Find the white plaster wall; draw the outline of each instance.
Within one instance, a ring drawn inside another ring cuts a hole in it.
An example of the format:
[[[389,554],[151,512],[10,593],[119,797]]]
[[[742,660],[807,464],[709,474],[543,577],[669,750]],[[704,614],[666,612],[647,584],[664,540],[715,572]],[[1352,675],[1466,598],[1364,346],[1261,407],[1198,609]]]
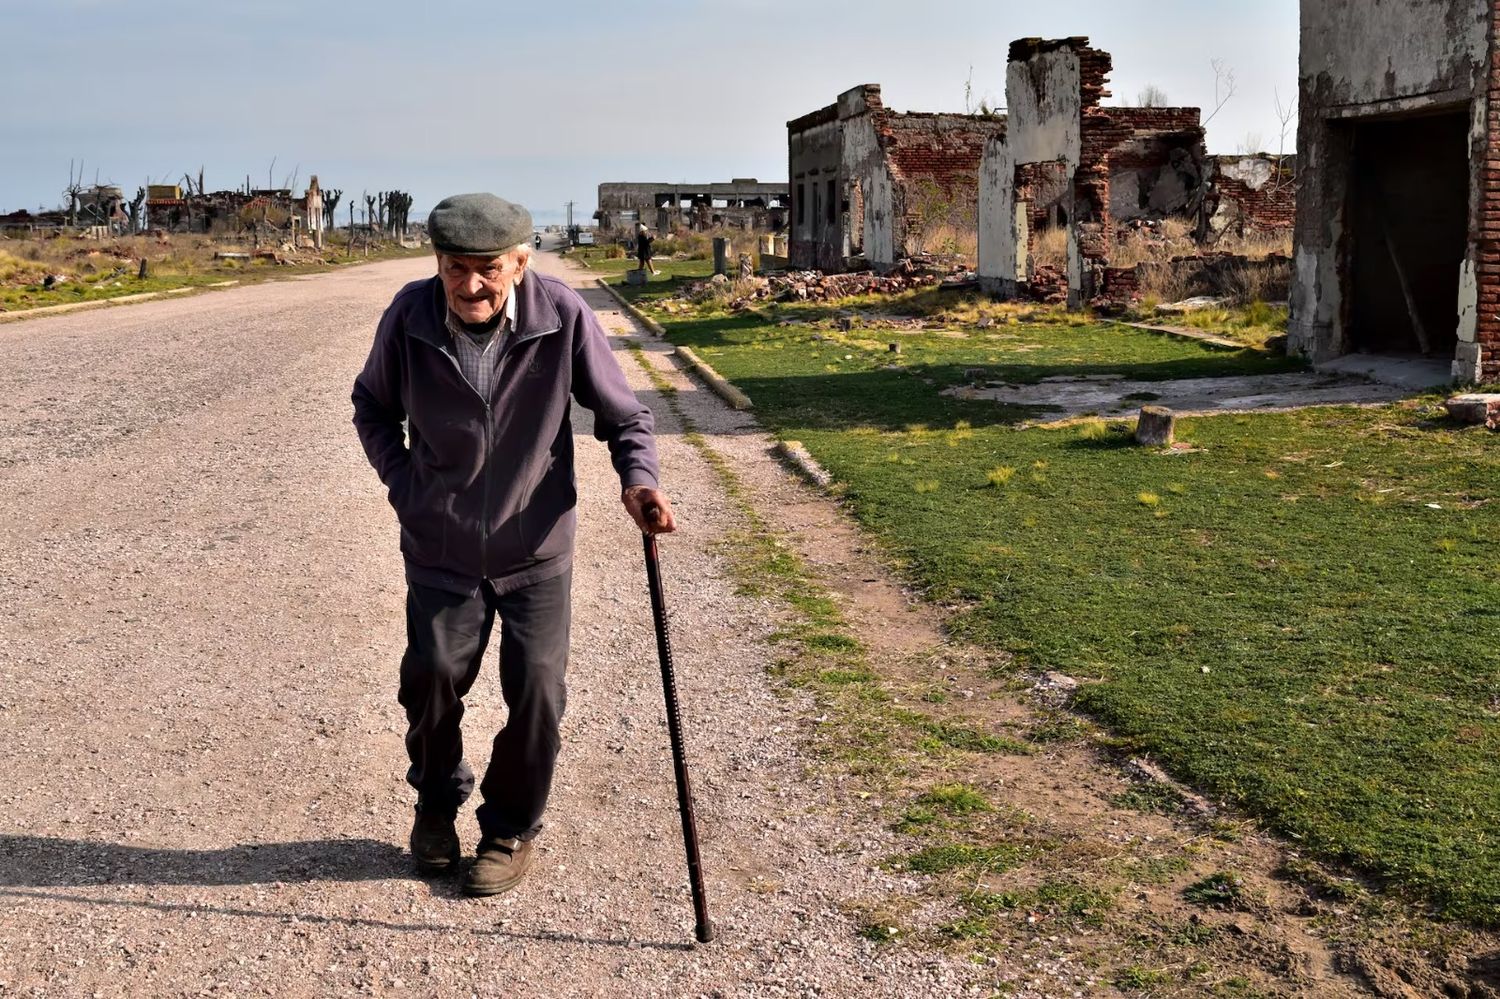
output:
[[[861,115],[844,122],[842,159],[843,171],[846,178],[859,180],[864,193],[864,255],[875,267],[890,266],[896,262],[893,182],[880,147],[873,123],[868,116]]]
[[[1016,166],[1027,162],[1064,161],[1070,176],[1077,168],[1081,154],[1081,69],[1077,54],[1063,48],[1007,65],[1007,129],[1004,139],[987,142],[980,171],[980,244],[978,274],[985,286],[995,288],[1027,277],[1025,220],[1018,221],[1014,188]]]
[[[873,267],[880,268],[894,265],[896,258],[895,231],[894,182],[888,169],[881,164],[870,173],[869,194],[866,199],[865,255]]]
[[[1326,73],[1335,81],[1335,102],[1350,103],[1419,95],[1441,89],[1439,81],[1452,81],[1466,63],[1482,65],[1487,49],[1488,5],[1487,0],[1303,0],[1301,7],[1301,71],[1304,78]]]
[[[1007,65],[1007,94],[1008,143],[1015,163],[1061,160],[1068,163],[1071,171],[1080,161],[1081,69],[1077,55],[1064,48]]]
[[[1236,160],[1220,160],[1217,166],[1217,172],[1226,177],[1240,181],[1253,190],[1260,190],[1272,178],[1274,171],[1274,162],[1260,157],[1246,157]]]
[[[978,205],[979,219],[977,272],[982,282],[993,290],[999,290],[998,281],[1014,280],[1016,275],[1015,249],[1017,244],[1013,198],[1014,171],[1005,136],[993,136],[986,141],[982,155],[979,173]]]

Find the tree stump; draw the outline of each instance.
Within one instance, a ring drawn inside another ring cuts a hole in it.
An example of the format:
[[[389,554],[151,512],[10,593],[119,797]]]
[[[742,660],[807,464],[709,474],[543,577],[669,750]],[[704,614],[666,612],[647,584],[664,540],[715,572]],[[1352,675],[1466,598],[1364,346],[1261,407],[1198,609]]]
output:
[[[1170,446],[1174,442],[1175,422],[1175,415],[1169,408],[1161,406],[1143,406],[1140,411],[1135,437],[1137,443],[1147,446],[1162,447]]]

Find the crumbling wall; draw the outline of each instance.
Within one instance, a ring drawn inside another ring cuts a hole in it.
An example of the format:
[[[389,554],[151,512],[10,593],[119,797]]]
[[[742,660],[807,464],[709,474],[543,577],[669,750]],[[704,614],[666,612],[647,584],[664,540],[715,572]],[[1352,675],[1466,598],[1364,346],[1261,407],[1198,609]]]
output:
[[[863,257],[873,265],[888,267],[896,260],[897,246],[895,196],[894,185],[873,115],[856,112],[843,120],[841,163],[842,175],[851,190],[856,183],[860,188],[862,218],[857,224],[850,220],[840,253],[845,259],[853,254],[855,244],[853,233],[856,227],[861,230],[860,248]],[[850,198],[850,215],[855,210]]]
[[[1082,151],[1082,112],[1084,97],[1081,61],[1077,50],[1086,38],[1048,42],[1040,39],[1023,39],[1011,44],[1007,69],[1007,126],[1003,136],[991,136],[984,146],[980,169],[979,276],[982,287],[1010,297],[1027,277],[1027,250],[1030,241],[1029,204],[1017,197],[1018,169],[1027,164],[1058,162],[1069,178],[1077,172]],[[1074,215],[1071,189],[1052,202],[1071,220]],[[1070,237],[1069,260],[1076,256]]]
[[[1470,122],[1469,244],[1463,261],[1454,313],[1458,340],[1453,367],[1455,377],[1465,381],[1500,374],[1494,360],[1500,329],[1486,330],[1484,317],[1500,308],[1500,225],[1488,234],[1487,167],[1493,114],[1490,99],[1496,0],[1420,0],[1373,4],[1363,0],[1302,0],[1299,86],[1298,177],[1289,350],[1318,362],[1349,352],[1359,344],[1351,320],[1351,260],[1355,244],[1376,234],[1355,232],[1349,206],[1356,163],[1355,138],[1360,121],[1386,120],[1450,109],[1468,114]]]
[[[1198,198],[1203,180],[1204,136],[1198,108],[1102,108],[1110,120],[1110,130],[1114,143],[1107,152],[1109,194],[1108,215],[1115,222],[1141,218],[1159,218],[1188,211]]]
[[[1215,234],[1230,232],[1240,236],[1262,233],[1290,232],[1295,225],[1297,192],[1296,162],[1294,156],[1278,157],[1266,155],[1212,156],[1205,171],[1210,190],[1208,196],[1210,203],[1204,206],[1208,230]]]
[[[839,270],[842,264],[844,245],[841,227],[827,224],[826,191],[830,180],[839,191],[843,189],[843,123],[838,102],[787,123],[791,210],[788,252],[791,266],[804,269]]]
[[[994,115],[980,116],[945,114],[885,114],[876,123],[894,191],[892,242],[895,253],[888,259],[870,259],[878,266],[937,248],[930,243],[941,238],[963,242],[977,237],[979,170],[986,141],[1005,134],[1006,118]]]
[[[885,108],[878,85],[868,84],[844,92],[834,104],[788,123],[793,211],[791,265],[833,271],[845,268],[851,259],[859,259],[882,271],[922,249],[929,237],[946,229],[973,232],[979,186],[977,175],[985,140],[1004,131],[1005,119],[999,116],[899,113]]]

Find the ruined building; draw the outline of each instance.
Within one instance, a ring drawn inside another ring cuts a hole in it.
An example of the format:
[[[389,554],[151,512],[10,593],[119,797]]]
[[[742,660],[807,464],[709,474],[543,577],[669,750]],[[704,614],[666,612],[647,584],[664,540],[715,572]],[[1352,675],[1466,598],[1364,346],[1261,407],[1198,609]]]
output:
[[[1301,0],[1299,181],[1289,348],[1319,362],[1355,352],[1429,357],[1451,361],[1452,376],[1459,381],[1500,380],[1500,65],[1495,62],[1496,19],[1500,6],[1493,0],[1415,0],[1374,4],[1357,0]]]
[[[883,106],[879,85],[864,85],[845,92],[833,104],[787,123],[792,214],[789,253],[792,266],[837,271],[866,262],[877,270],[887,269],[900,260],[928,249],[957,248],[975,230],[979,162],[986,140],[1005,134],[1005,116],[891,112]]]
[[[763,183],[750,177],[723,183],[696,184],[632,183],[611,182],[599,184],[598,209],[593,216],[602,232],[609,234],[625,234],[641,222],[659,231],[668,232],[675,228],[709,229],[717,227],[780,230],[787,224],[788,188],[786,183]]]
[[[1100,293],[1118,222],[1195,213],[1203,207],[1206,158],[1199,109],[1188,107],[1103,107],[1106,79],[1112,67],[1110,54],[1089,47],[1087,38],[1076,37],[1057,40],[1021,39],[1010,47],[1006,81],[1008,124],[1004,133],[991,136],[984,149],[979,188],[979,277],[984,288],[1009,296],[1032,275],[1035,243],[1043,231],[1061,229],[1066,235],[1066,274],[1069,305],[1076,307]]]

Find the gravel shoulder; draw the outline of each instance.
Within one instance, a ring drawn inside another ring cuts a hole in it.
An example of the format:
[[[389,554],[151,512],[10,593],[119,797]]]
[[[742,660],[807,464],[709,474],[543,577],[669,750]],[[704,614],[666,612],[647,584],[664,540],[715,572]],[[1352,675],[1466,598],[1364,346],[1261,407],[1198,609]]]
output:
[[[722,942],[695,949],[638,538],[618,507],[618,487],[584,413],[577,413],[581,522],[575,581],[574,652],[565,745],[538,870],[515,895],[478,903],[458,898],[453,882],[417,879],[403,853],[411,809],[395,692],[403,590],[394,519],[350,427],[348,393],[381,311],[400,284],[427,273],[427,261],[398,261],[331,275],[5,326],[0,332],[0,575],[0,734],[12,778],[0,794],[0,995],[445,994],[566,996],[982,995],[972,963],[915,948],[881,947],[858,936],[852,908],[862,899],[919,891],[915,879],[872,866],[887,835],[863,816],[832,813],[795,732],[807,705],[772,688],[765,671],[776,608],[738,594],[712,543],[731,513],[713,475],[627,354],[623,366],[658,414],[666,479],[687,528],[662,546],[710,895]],[[496,669],[473,693],[467,731],[479,754],[502,717]],[[471,812],[460,821],[466,846],[476,837]]]

